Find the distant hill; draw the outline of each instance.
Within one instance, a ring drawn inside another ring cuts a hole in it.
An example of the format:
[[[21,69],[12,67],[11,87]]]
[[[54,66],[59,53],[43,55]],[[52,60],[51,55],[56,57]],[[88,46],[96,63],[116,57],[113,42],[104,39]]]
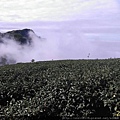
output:
[[[32,33],[37,37],[42,38],[38,36],[34,33],[34,31],[30,29],[23,29],[21,30],[17,30],[9,31],[5,33],[0,33],[0,42],[4,42],[4,39],[2,38],[14,39],[20,44],[22,45],[28,43],[30,44],[32,41],[32,39],[29,33],[31,32]]]
[[[32,37],[37,37],[35,38],[41,39],[41,37],[36,35],[34,31],[31,29],[24,29],[20,30],[15,30],[9,31],[5,33],[0,33],[0,44],[4,44],[6,40],[11,40],[11,39],[16,41],[19,45],[31,45],[33,41]],[[7,64],[11,64],[15,63],[15,60],[11,59],[8,59],[7,55],[6,54],[2,55],[0,53],[0,65]]]

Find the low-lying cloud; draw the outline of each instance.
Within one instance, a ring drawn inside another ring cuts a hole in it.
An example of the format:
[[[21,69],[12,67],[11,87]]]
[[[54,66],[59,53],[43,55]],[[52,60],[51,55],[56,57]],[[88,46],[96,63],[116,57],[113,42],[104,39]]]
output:
[[[4,54],[6,54],[8,58],[13,58],[18,62],[29,62],[33,59],[35,59],[35,61],[54,60],[67,59],[88,59],[88,55],[89,55],[89,59],[94,59],[115,58],[119,58],[120,56],[120,39],[119,32],[120,28],[118,27],[119,23],[105,20],[101,21],[92,20],[86,21],[88,20],[80,20],[82,21],[77,21],[57,22],[41,22],[43,23],[37,22],[33,22],[33,24],[29,23],[11,25],[17,29],[20,29],[27,28],[31,27],[38,36],[43,37],[39,40],[34,34],[30,33],[31,38],[32,36],[33,43],[31,46],[27,45],[21,47],[18,43],[16,43],[14,39],[12,40],[7,40],[5,37],[6,44],[0,44],[0,57]],[[6,26],[7,27],[5,32],[13,29],[12,28],[8,23]],[[5,24],[2,25],[5,26]]]
[[[16,41],[14,38],[10,39],[6,38],[7,37],[2,38],[3,43],[2,41],[0,44],[0,57],[6,58],[7,59],[7,63],[8,63],[12,60],[14,60],[18,63],[19,62],[29,62],[33,59],[35,59],[35,61],[46,60],[59,59],[60,56],[59,53],[60,52],[59,47],[57,41],[50,41],[43,38],[40,38],[36,36],[33,32],[29,32],[29,35],[32,39],[32,43],[30,44],[21,45],[17,42]]]

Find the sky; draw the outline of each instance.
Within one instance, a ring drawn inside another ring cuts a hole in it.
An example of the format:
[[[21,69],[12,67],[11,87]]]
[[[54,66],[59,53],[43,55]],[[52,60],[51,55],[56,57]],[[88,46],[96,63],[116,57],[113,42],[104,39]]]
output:
[[[110,58],[116,58],[120,57],[120,0],[16,0],[0,0],[0,32],[5,32],[10,30],[28,28],[33,29],[36,34],[46,39],[44,43],[38,44],[43,46],[42,47],[36,46],[36,49],[33,49],[35,52],[30,55],[33,55],[35,59],[40,60],[63,59],[86,59],[89,53],[91,59],[101,58],[99,59]],[[28,61],[32,58],[28,56]],[[39,55],[35,53],[39,53],[40,58],[37,56]],[[12,53],[16,53],[14,49]],[[24,59],[20,59],[20,61],[24,61]]]

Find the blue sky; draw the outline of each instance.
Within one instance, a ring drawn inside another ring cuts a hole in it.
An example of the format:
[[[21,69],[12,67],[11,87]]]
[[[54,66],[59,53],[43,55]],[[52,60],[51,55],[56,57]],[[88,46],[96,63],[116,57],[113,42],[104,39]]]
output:
[[[5,0],[1,0],[0,3],[0,31],[5,32],[9,30],[17,29],[30,28],[34,30],[36,34],[44,38],[48,41],[44,43],[43,48],[50,48],[44,52],[43,51],[44,56],[41,60],[48,59],[72,59],[87,58],[88,53],[91,53],[91,58],[101,58],[120,57],[120,0],[28,0],[9,0],[11,1]],[[50,54],[47,58],[47,52],[51,52],[51,57]]]

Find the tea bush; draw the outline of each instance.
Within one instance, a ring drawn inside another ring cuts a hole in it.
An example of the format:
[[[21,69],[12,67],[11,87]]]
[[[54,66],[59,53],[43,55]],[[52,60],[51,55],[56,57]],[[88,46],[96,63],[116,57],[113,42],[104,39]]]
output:
[[[30,63],[22,63],[11,65],[0,66],[0,117],[3,117],[11,119],[34,119],[45,118],[49,116],[55,117],[53,116],[61,117],[66,116],[71,118],[74,117],[115,117],[120,116],[120,59],[107,59],[103,60],[72,60],[50,61],[45,61]]]

